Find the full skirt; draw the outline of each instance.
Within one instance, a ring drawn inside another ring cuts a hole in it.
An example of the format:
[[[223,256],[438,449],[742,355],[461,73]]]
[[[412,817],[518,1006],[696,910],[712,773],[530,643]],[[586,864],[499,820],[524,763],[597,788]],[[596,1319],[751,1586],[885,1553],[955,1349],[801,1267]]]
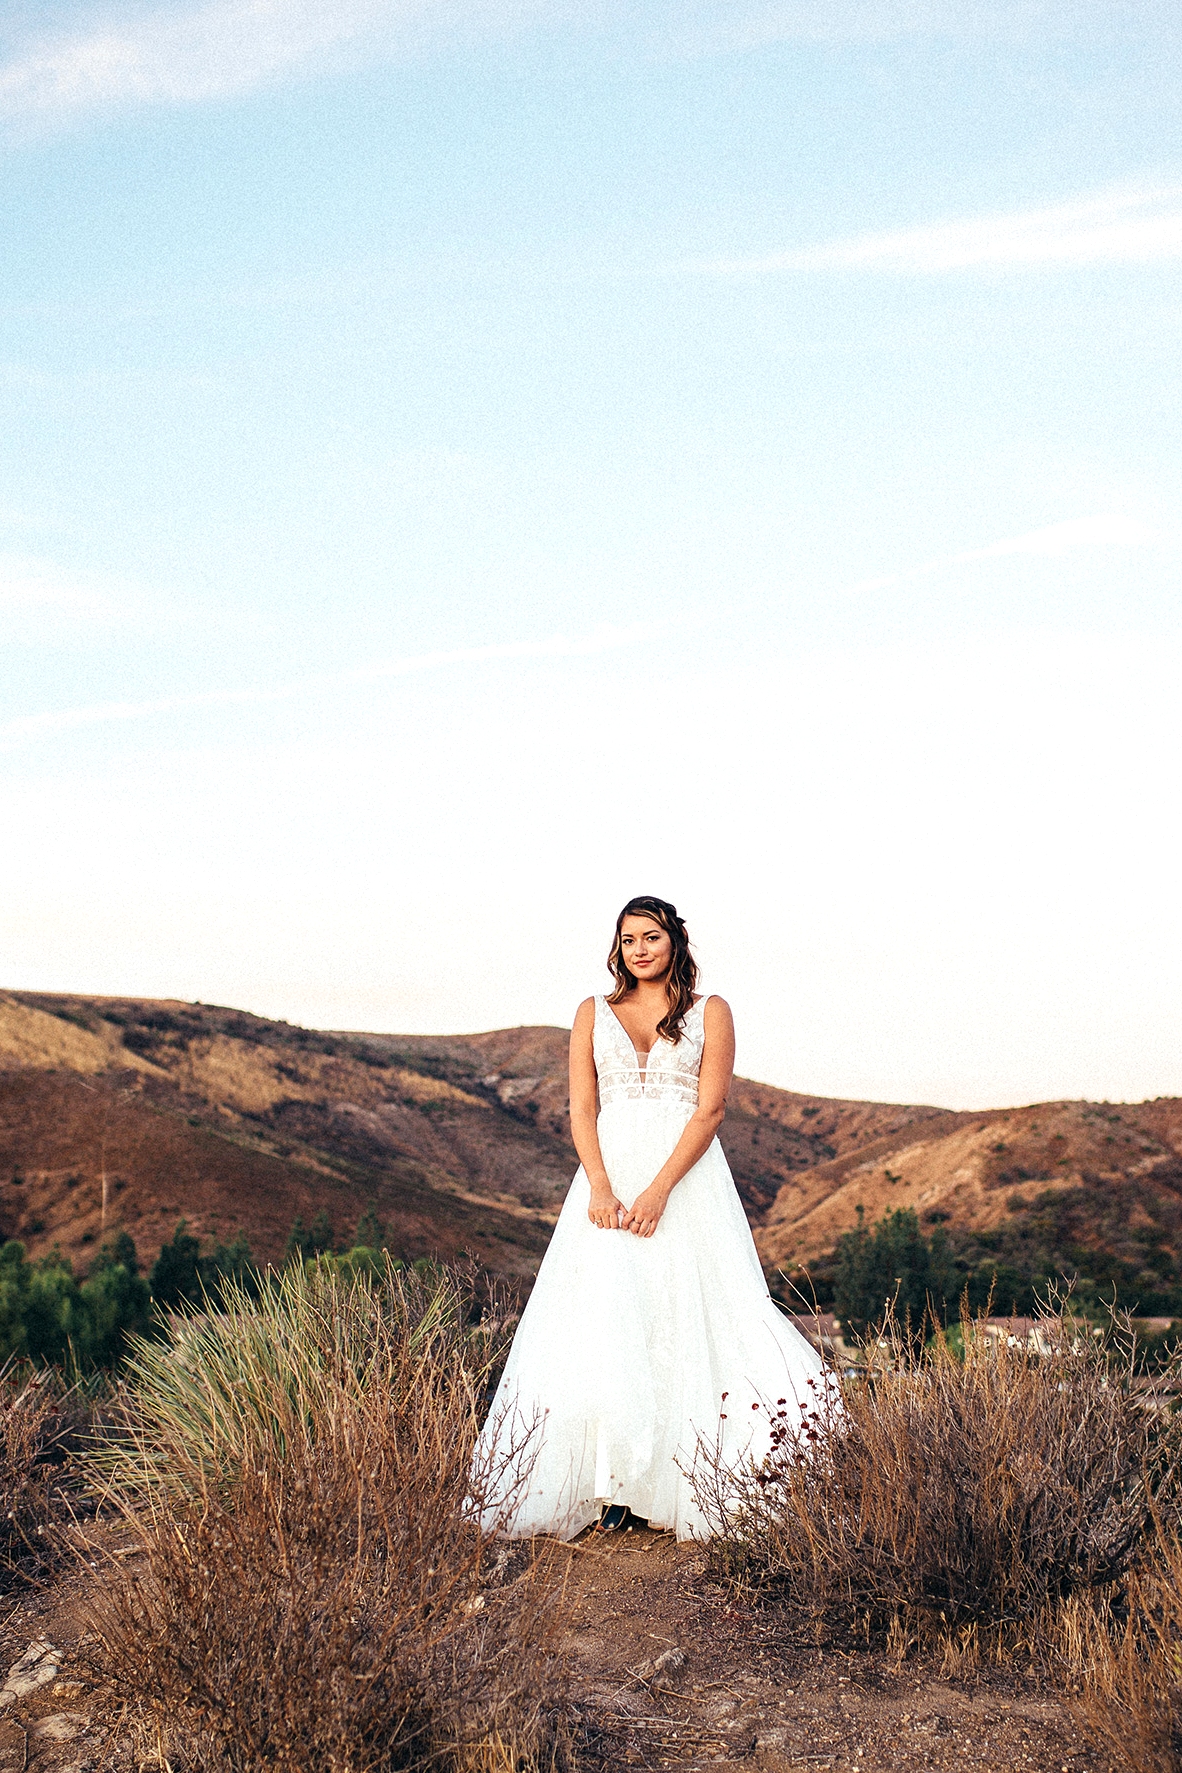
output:
[[[676,1187],[652,1238],[596,1228],[587,1217],[591,1189],[581,1167],[574,1178],[518,1330],[478,1448],[477,1463],[488,1473],[518,1448],[516,1490],[509,1470],[485,1492],[484,1522],[518,1537],[542,1533],[570,1539],[595,1520],[607,1504],[620,1504],[681,1538],[707,1537],[711,1529],[689,1476],[703,1454],[725,1470],[766,1457],[776,1420],[796,1433],[825,1401],[825,1373],[817,1353],[772,1301],[724,1153],[717,1139]],[[604,1162],[616,1193],[627,1207],[656,1175],[684,1128],[687,1112],[640,1100],[616,1103],[600,1112],[598,1130]]]

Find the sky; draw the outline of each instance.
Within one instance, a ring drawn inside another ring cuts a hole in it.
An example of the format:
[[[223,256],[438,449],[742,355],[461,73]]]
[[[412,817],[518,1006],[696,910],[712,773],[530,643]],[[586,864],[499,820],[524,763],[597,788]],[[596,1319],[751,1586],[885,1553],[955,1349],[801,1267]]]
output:
[[[444,1032],[569,1020],[579,999],[607,985],[604,957],[623,900],[657,892],[687,916],[707,987],[733,1004],[742,1073],[810,1093],[967,1107],[1182,1094],[1182,950],[1178,935],[1182,511],[1182,13],[1149,0],[333,0],[11,0],[0,23],[0,833],[0,985],[220,1002],[321,1027]]]

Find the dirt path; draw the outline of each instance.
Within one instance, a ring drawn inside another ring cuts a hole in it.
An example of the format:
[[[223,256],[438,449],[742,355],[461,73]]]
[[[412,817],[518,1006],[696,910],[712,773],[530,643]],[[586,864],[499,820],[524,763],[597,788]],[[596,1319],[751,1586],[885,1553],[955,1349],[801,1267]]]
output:
[[[782,1620],[737,1606],[705,1579],[701,1551],[662,1534],[640,1531],[584,1539],[571,1549],[572,1634],[579,1694],[608,1720],[620,1765],[695,1769],[739,1760],[754,1773],[846,1773],[918,1773],[919,1769],[971,1769],[991,1773],[1111,1773],[1109,1759],[1089,1744],[1057,1697],[1004,1670],[953,1683],[911,1664],[900,1669],[880,1655],[824,1651],[787,1637]]]
[[[943,1681],[916,1664],[898,1668],[879,1655],[818,1649],[789,1636],[776,1615],[739,1607],[706,1579],[701,1551],[663,1534],[639,1531],[585,1537],[573,1547],[554,1547],[555,1573],[566,1575],[576,1695],[586,1714],[601,1722],[602,1769],[698,1769],[736,1763],[756,1773],[918,1773],[923,1768],[995,1773],[1113,1773],[1108,1758],[1087,1742],[1056,1695],[1007,1671],[991,1671],[971,1681]],[[0,1773],[130,1773],[143,1765],[123,1748],[118,1716],[95,1694],[79,1662],[79,1578],[75,1576],[44,1592],[12,1599],[0,1620],[0,1676],[41,1639],[56,1647],[55,1674],[0,1711]]]

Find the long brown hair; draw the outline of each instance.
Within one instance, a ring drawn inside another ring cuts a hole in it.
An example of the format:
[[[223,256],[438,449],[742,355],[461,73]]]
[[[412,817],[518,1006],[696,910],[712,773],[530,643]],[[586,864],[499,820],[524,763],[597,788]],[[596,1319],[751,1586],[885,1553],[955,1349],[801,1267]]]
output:
[[[619,1002],[638,985],[637,979],[627,968],[622,955],[622,925],[625,918],[633,915],[649,917],[660,925],[672,939],[672,955],[665,981],[669,1009],[657,1027],[657,1036],[676,1044],[681,1036],[684,1019],[693,1003],[699,970],[691,952],[686,926],[672,904],[650,895],[643,895],[630,899],[617,918],[615,933],[607,964],[617,981],[607,1001],[612,1004]]]

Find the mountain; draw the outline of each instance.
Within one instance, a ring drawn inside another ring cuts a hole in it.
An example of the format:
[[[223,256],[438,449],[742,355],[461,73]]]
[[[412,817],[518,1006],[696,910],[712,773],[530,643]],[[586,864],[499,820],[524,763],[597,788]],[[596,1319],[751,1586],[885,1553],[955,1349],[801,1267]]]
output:
[[[529,1285],[577,1162],[567,1122],[566,1030],[533,1026],[454,1037],[310,1030],[213,1005],[9,991],[0,995],[0,1237],[20,1237],[36,1257],[56,1244],[84,1269],[106,1230],[127,1229],[147,1259],[185,1217],[192,1231],[215,1242],[244,1231],[259,1259],[279,1258],[293,1220],[326,1213],[338,1237],[347,1237],[370,1208],[386,1226],[391,1247],[407,1256],[468,1254],[516,1285]],[[826,1099],[736,1078],[721,1138],[768,1269],[817,1263],[864,1209],[869,1221],[899,1205],[914,1206],[925,1226],[945,1224],[985,1252],[1022,1236],[1105,1253],[1132,1273],[1167,1281],[1182,1247],[1182,1103],[1171,1100],[1131,1107],[1073,1102],[982,1113]]]
[[[106,1230],[126,1228],[149,1257],[183,1217],[197,1235],[226,1242],[243,1229],[260,1259],[278,1258],[294,1218],[326,1212],[338,1236],[348,1235],[371,1207],[386,1226],[392,1247],[409,1256],[470,1254],[507,1279],[525,1283],[535,1271],[577,1162],[567,1123],[566,1030],[536,1026],[454,1037],[323,1032],[200,1003],[0,992],[0,1237],[20,1237],[36,1257],[56,1245],[84,1268]],[[758,1224],[791,1175],[922,1124],[939,1111],[824,1101],[737,1079],[723,1138],[748,1212]]]
[[[876,1139],[788,1178],[756,1231],[762,1258],[769,1270],[825,1269],[824,1257],[863,1212],[868,1225],[901,1206],[914,1209],[925,1231],[943,1225],[966,1276],[974,1270],[1000,1272],[1003,1287],[1043,1274],[1076,1273],[1092,1284],[1115,1283],[1123,1300],[1148,1312],[1182,1313],[1182,1101],[1172,1097],[1135,1105],[1065,1101],[1007,1110],[934,1116],[918,1127]]]

